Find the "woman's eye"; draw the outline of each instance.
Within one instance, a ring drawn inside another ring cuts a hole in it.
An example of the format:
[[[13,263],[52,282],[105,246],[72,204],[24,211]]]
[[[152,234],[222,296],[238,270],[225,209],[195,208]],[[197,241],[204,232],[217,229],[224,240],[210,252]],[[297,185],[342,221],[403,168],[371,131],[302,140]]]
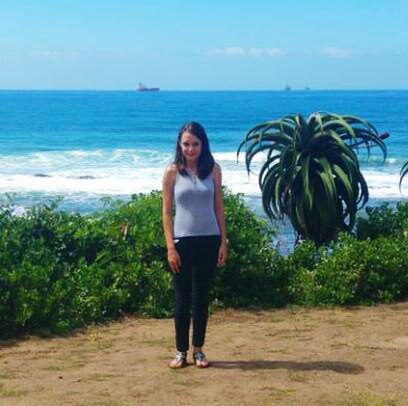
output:
[[[189,146],[195,147],[197,147],[201,144],[197,143],[193,143],[191,144],[189,143],[183,142],[182,145],[185,147],[191,147]]]

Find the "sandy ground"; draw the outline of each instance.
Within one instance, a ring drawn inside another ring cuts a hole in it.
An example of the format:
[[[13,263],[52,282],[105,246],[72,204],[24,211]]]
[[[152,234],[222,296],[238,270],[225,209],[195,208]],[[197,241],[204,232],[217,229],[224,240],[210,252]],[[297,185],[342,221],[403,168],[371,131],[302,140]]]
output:
[[[266,311],[217,311],[210,319],[206,348],[207,354],[212,361],[212,368],[201,370],[192,365],[182,370],[171,370],[166,366],[173,353],[173,320],[158,320],[131,318],[78,332],[69,336],[48,338],[30,337],[22,340],[0,341],[0,405],[218,405],[408,405],[408,303],[371,307],[316,309],[296,308]]]

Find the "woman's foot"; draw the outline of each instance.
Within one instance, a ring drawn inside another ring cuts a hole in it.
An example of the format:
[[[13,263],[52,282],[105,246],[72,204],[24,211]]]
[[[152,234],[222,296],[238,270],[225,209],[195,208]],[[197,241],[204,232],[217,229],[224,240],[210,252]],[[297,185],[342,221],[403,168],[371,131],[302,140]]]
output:
[[[202,351],[197,351],[193,353],[193,359],[196,366],[200,368],[207,368],[209,365],[209,363],[205,355]]]
[[[173,369],[175,369],[184,368],[186,365],[187,367],[187,352],[182,352],[178,351],[176,354],[176,357],[169,363],[169,367]]]

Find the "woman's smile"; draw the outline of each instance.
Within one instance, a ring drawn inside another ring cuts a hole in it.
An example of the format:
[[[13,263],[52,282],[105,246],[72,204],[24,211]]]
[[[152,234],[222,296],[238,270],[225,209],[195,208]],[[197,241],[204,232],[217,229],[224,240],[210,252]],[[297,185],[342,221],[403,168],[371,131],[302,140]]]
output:
[[[202,146],[201,140],[193,134],[186,131],[183,134],[180,141],[180,145],[183,156],[188,160],[194,160],[199,158],[201,154]]]

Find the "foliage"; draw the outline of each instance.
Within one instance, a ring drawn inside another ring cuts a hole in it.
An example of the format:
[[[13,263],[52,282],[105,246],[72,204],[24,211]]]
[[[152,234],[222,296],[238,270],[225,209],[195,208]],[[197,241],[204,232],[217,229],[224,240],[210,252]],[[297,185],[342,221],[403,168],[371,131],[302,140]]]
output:
[[[224,195],[228,241],[228,257],[227,266],[217,270],[212,296],[216,303],[226,306],[281,305],[285,304],[287,300],[287,293],[285,289],[287,277],[283,269],[276,266],[279,257],[276,251],[270,246],[274,233],[267,221],[254,215],[243,202],[241,195],[235,195],[225,190]]]
[[[386,203],[378,207],[370,207],[366,208],[366,216],[362,216],[358,218],[356,226],[356,234],[359,239],[368,239],[366,238],[374,239],[383,236],[396,236],[400,234],[408,235],[408,202],[399,202],[395,209],[391,207]]]
[[[245,162],[249,173],[252,160],[259,152],[266,152],[266,160],[259,173],[259,182],[262,193],[263,208],[270,218],[277,219],[288,216],[294,228],[301,238],[311,240],[318,244],[327,243],[334,239],[340,231],[351,231],[354,225],[358,208],[368,201],[368,188],[360,169],[357,156],[353,150],[363,146],[370,152],[371,146],[379,146],[386,158],[386,148],[383,140],[388,134],[381,136],[370,123],[354,116],[342,116],[330,113],[317,112],[310,115],[306,120],[300,115],[288,115],[279,120],[265,122],[250,129],[238,149],[238,156],[242,148],[246,147]]]
[[[106,210],[87,217],[60,211],[55,205],[34,207],[21,216],[14,215],[11,207],[5,206],[0,209],[0,338],[47,329],[52,332],[60,332],[118,317],[125,313],[137,313],[151,317],[171,317],[174,305],[171,274],[168,270],[161,221],[161,193],[153,192],[147,195],[135,195],[130,202],[115,202]],[[395,210],[387,207],[367,210],[368,218],[358,222],[358,238],[344,234],[332,245],[318,247],[307,241],[299,244],[288,257],[281,256],[270,245],[274,234],[267,221],[257,218],[244,203],[242,197],[224,190],[226,219],[229,239],[227,265],[217,270],[211,297],[213,304],[220,306],[282,306],[288,304],[350,304],[397,300],[408,297],[408,237],[407,232],[408,204],[401,204]]]
[[[147,195],[134,195],[129,203],[113,202],[110,208],[89,217],[58,211],[56,205],[34,207],[21,216],[13,215],[12,207],[4,205],[0,213],[0,336],[5,337],[27,331],[46,328],[52,331],[64,331],[90,323],[118,317],[123,313],[134,312],[154,317],[169,317],[172,313],[174,305],[171,274],[168,270],[161,220],[161,192],[153,192]],[[270,286],[275,276],[272,272],[266,274],[273,253],[268,246],[272,232],[266,222],[258,219],[244,204],[241,196],[235,196],[225,190],[225,208],[230,239],[229,246],[230,259],[226,267],[218,271],[213,296],[220,303],[227,305],[265,304],[273,300]]]
[[[405,176],[407,175],[408,171],[408,160],[403,166],[401,169],[400,174],[400,178],[399,185],[400,191],[401,189],[402,183]]]
[[[341,234],[337,242],[331,247],[320,247],[318,259],[313,267],[299,267],[292,281],[291,291],[294,295],[294,302],[302,304],[348,304],[384,302],[406,298],[408,294],[408,254],[406,247],[408,238],[387,238],[383,237],[373,240],[358,240],[353,236]]]

